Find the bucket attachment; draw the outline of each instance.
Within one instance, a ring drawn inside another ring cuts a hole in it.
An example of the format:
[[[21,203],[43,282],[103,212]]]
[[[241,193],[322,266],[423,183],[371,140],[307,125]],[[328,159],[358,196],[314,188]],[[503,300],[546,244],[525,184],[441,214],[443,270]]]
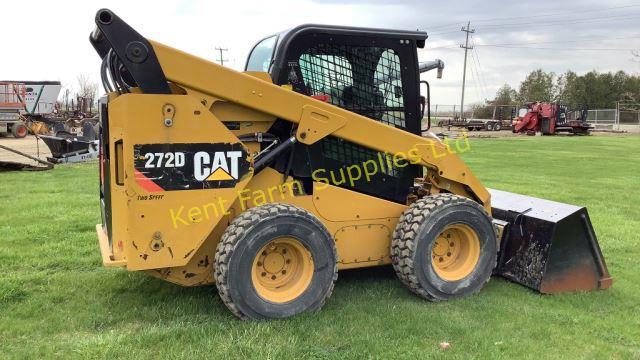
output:
[[[497,190],[490,189],[494,221],[499,229],[500,252],[495,273],[543,293],[555,293],[571,291],[586,291],[609,288],[612,283],[591,223],[586,208]]]

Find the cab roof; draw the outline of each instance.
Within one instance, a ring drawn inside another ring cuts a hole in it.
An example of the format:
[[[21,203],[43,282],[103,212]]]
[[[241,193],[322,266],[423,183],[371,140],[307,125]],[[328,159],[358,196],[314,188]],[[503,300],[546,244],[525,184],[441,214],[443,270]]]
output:
[[[329,25],[313,24],[304,24],[281,32],[277,34],[279,38],[279,47],[285,44],[290,40],[299,35],[306,33],[320,33],[342,35],[367,36],[375,37],[394,38],[404,40],[415,40],[418,48],[423,48],[428,37],[427,33],[422,31],[416,31],[400,30],[373,28]]]

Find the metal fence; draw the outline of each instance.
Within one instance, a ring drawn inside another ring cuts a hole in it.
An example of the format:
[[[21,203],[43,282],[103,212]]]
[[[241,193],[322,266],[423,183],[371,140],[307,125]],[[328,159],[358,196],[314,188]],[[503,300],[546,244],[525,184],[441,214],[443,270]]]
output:
[[[616,109],[596,109],[592,110],[588,110],[587,122],[594,125],[597,128],[613,128],[617,123],[616,121],[617,113]]]
[[[616,103],[617,117],[616,115],[617,126],[617,130],[621,130],[633,132],[640,132],[640,103],[631,102],[629,101],[621,101]]]
[[[589,110],[587,121],[599,129],[604,129],[619,130],[633,132],[640,132],[640,104],[624,102],[618,102],[615,109],[601,109]]]

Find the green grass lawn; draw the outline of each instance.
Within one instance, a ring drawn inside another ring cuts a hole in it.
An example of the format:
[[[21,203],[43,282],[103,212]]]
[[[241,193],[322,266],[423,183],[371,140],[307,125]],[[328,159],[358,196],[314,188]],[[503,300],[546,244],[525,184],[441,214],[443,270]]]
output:
[[[102,267],[94,227],[99,221],[96,164],[61,166],[50,172],[0,173],[0,358],[72,357],[77,358],[174,358],[178,356],[193,358],[425,358],[436,355],[464,359],[513,358],[640,358],[640,170],[640,137],[526,137],[514,139],[474,140],[464,157],[477,176],[489,187],[587,206],[615,285],[606,291],[545,296],[496,277],[476,296],[443,303],[428,303],[409,293],[396,278],[391,267],[341,272],[333,296],[320,313],[307,314],[283,321],[243,322],[232,316],[218,297],[215,287],[183,288],[142,274]],[[444,351],[437,346],[442,341],[451,342],[451,348]]]

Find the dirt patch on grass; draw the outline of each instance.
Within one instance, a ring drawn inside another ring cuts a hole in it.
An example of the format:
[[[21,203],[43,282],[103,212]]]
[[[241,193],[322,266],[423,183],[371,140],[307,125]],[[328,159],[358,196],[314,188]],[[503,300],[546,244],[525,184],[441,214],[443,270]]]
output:
[[[0,137],[0,145],[22,152],[46,161],[46,158],[52,156],[48,148],[43,141],[38,139],[32,135],[28,135],[27,137],[20,139],[9,137]],[[0,161],[20,163],[31,165],[42,165],[37,162],[21,155],[0,148]]]

